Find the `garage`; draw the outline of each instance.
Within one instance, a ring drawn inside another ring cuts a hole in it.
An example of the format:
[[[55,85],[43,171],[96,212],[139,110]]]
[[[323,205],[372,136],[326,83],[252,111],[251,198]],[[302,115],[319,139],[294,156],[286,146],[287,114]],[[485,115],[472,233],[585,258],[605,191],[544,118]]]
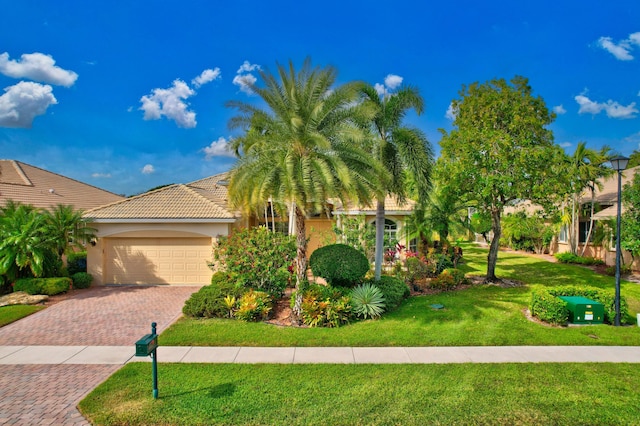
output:
[[[205,285],[210,283],[212,272],[206,263],[212,259],[212,238],[185,237],[183,238],[105,238],[103,247],[105,255],[104,276],[104,284],[140,284]]]

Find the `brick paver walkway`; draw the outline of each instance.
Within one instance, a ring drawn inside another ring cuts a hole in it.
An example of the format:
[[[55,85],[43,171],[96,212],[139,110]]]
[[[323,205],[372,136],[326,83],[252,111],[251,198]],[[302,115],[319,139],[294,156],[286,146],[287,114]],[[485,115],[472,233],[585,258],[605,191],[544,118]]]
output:
[[[158,322],[158,333],[166,328],[181,315],[181,310],[186,300],[199,287],[159,286],[106,286],[77,291],[69,298],[53,305],[42,311],[0,329],[0,346],[37,345],[88,345],[92,346],[131,345],[132,351],[136,340],[150,331],[151,322]],[[76,408],[77,403],[89,392],[118,369],[120,365],[3,365],[0,371],[0,424],[31,425],[84,425],[88,424]]]

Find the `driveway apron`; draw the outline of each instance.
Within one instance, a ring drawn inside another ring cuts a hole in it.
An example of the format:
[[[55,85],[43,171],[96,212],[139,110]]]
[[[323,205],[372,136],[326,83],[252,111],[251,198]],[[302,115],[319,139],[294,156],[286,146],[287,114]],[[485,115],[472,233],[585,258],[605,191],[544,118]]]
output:
[[[42,311],[0,328],[0,346],[121,346],[131,345],[133,355],[135,341],[150,331],[151,322],[156,322],[159,334],[181,316],[181,310],[187,298],[200,287],[192,286],[100,286],[84,290],[77,290],[68,298]],[[77,403],[89,392],[122,366],[114,365],[58,365],[3,365],[0,371],[0,424],[33,425],[72,425],[89,424],[76,409]]]

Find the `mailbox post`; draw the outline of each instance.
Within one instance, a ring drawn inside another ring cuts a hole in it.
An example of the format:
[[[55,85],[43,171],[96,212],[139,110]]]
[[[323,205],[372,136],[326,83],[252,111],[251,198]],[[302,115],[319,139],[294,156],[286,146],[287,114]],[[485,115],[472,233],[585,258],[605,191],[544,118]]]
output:
[[[136,342],[136,356],[151,356],[152,360],[153,391],[153,399],[158,399],[157,366],[157,357],[158,337],[156,331],[157,324],[154,321],[151,325],[151,333],[144,336]]]

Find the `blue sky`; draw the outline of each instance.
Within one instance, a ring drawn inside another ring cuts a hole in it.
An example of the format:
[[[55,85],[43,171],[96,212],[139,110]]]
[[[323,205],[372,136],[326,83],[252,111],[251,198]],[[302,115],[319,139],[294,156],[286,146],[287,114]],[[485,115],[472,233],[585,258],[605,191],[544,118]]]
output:
[[[277,64],[292,60],[298,67],[308,55],[316,66],[336,66],[340,83],[358,79],[392,88],[400,82],[419,87],[427,109],[421,116],[410,115],[407,120],[424,131],[438,153],[439,128],[452,128],[446,111],[464,83],[524,75],[534,89],[559,114],[552,126],[556,142],[572,153],[579,140],[596,149],[606,144],[625,155],[640,147],[640,1],[605,1],[476,2],[378,1],[261,1],[225,2],[203,1],[73,1],[0,0],[0,158],[19,160],[118,193],[131,195],[161,184],[188,182],[230,169],[234,161],[224,146],[233,135],[226,126],[234,111],[224,107],[226,100],[256,101],[255,97],[243,90],[243,79],[259,78],[258,69],[274,70]]]

